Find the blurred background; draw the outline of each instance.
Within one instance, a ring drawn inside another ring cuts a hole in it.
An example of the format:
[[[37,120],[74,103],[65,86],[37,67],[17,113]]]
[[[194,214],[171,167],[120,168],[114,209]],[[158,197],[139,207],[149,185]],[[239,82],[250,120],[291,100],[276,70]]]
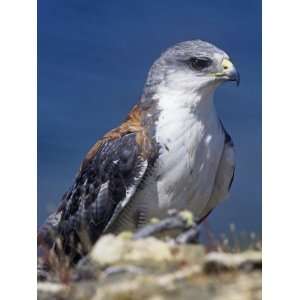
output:
[[[229,83],[219,88],[216,94],[216,106],[224,125],[234,140],[237,163],[235,177],[230,197],[217,207],[210,216],[208,222],[212,231],[218,234],[228,231],[230,224],[234,224],[237,231],[245,231],[260,234],[261,228],[261,1],[220,0],[184,1],[167,0],[163,1],[124,1],[74,0],[70,1],[52,0],[38,0],[38,226],[42,223],[50,212],[55,208],[61,197],[71,184],[83,157],[96,140],[106,132],[120,123],[130,109],[139,99],[148,70],[153,62],[164,49],[178,42],[193,39],[201,39],[211,42],[229,53],[241,76],[241,83],[239,89]]]

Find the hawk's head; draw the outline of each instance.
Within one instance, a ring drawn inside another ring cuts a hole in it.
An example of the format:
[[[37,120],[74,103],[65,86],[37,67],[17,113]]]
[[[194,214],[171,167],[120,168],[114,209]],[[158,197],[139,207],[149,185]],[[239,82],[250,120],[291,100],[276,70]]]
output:
[[[213,90],[221,83],[225,81],[234,81],[239,85],[239,74],[226,53],[210,43],[199,40],[193,40],[179,43],[165,51],[153,65],[150,70],[146,84],[146,87],[162,85],[172,89],[180,89],[186,91],[196,91],[208,88],[208,90]]]

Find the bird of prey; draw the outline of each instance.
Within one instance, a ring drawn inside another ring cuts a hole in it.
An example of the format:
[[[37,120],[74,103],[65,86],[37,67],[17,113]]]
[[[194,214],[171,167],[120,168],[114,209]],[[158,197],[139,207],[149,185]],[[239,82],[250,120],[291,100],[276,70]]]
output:
[[[81,243],[87,239],[92,245],[103,233],[118,233],[125,230],[134,230],[144,225],[152,218],[164,218],[170,209],[180,210],[185,209],[192,211],[199,221],[209,214],[228,193],[233,179],[235,166],[233,143],[217,115],[214,104],[214,92],[219,85],[226,81],[234,81],[239,84],[239,74],[226,53],[210,43],[198,39],[179,43],[163,52],[150,69],[141,98],[121,125],[105,134],[90,150],[84,158],[73,184],[63,197],[58,208],[47,220],[38,233],[38,243],[44,243],[51,247],[54,242],[53,236],[60,237],[65,252],[70,253],[73,243]]]

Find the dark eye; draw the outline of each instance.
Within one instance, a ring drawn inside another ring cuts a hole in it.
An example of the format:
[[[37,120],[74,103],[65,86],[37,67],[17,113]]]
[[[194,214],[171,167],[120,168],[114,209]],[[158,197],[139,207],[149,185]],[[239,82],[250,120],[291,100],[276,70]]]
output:
[[[191,67],[196,70],[201,70],[210,66],[212,62],[212,60],[210,58],[206,57],[196,58],[198,57],[191,57],[188,62]]]

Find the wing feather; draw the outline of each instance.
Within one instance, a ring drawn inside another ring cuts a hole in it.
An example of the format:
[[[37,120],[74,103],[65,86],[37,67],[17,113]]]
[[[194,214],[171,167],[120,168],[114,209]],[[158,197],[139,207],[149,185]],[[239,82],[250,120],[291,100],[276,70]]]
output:
[[[49,245],[48,229],[55,230],[58,237],[62,240],[64,249],[68,255],[83,241],[82,235],[83,231],[92,245],[99,237],[116,219],[135,193],[139,186],[150,164],[153,164],[154,160],[150,156],[145,158],[141,145],[137,143],[136,133],[128,133],[118,138],[110,140],[106,140],[98,149],[90,160],[85,162],[84,168],[81,168],[75,180],[73,185],[63,198],[60,206],[56,213],[52,215],[40,232],[40,236],[47,237],[47,244]],[[55,223],[51,221],[55,219]]]
[[[141,164],[141,168],[139,172],[134,178],[133,183],[126,191],[126,196],[116,207],[112,216],[107,224],[104,229],[104,231],[107,231],[108,229],[116,219],[119,215],[121,211],[125,208],[129,201],[136,191],[146,172],[148,165],[148,163],[145,159]]]
[[[62,209],[62,216],[60,224],[60,232],[69,235],[74,229],[71,222],[73,216],[79,221],[80,225],[87,228],[92,242],[96,240],[101,233],[112,223],[134,194],[147,169],[148,163],[147,159],[143,157],[141,147],[136,143],[136,133],[130,133],[119,138],[105,142],[102,146],[77,177],[74,185],[65,202],[65,208]]]
[[[148,132],[143,125],[143,112],[139,106],[135,106],[129,114],[126,120],[118,127],[109,132],[91,148],[83,161],[73,184],[69,190],[63,197],[57,211],[50,216],[40,230],[38,234],[38,245],[47,244],[47,248],[55,244],[56,236],[61,240],[66,254],[73,251],[80,244],[82,240],[86,240],[86,234],[89,241],[93,244],[98,238],[116,219],[135,193],[143,181],[148,169],[153,166],[158,154],[158,146],[153,139],[149,138]]]

